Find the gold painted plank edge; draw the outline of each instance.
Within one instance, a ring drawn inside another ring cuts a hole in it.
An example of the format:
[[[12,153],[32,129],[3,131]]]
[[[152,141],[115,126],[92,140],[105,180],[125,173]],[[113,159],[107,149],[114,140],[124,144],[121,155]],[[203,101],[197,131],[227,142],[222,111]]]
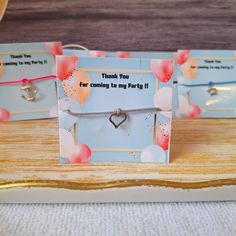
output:
[[[0,189],[6,189],[19,187],[30,188],[34,187],[43,188],[55,188],[59,189],[60,188],[74,190],[99,190],[111,188],[119,188],[136,187],[140,187],[144,186],[149,187],[166,187],[184,189],[199,189],[213,187],[221,187],[225,186],[236,185],[236,178],[231,179],[220,179],[207,181],[195,182],[188,183],[188,182],[180,182],[160,180],[155,179],[135,180],[129,179],[131,180],[123,180],[106,182],[96,183],[81,183],[83,182],[78,183],[70,181],[45,180],[24,181],[20,181],[5,183],[0,185]]]
[[[214,120],[173,120],[171,156],[171,160],[169,165],[162,165],[135,163],[89,163],[82,165],[61,165],[58,161],[58,124],[56,119],[52,120],[28,121],[11,122],[0,126],[0,147],[3,151],[0,154],[0,190],[15,188],[44,188],[82,190],[100,190],[104,189],[138,187],[146,186],[159,188],[160,187],[178,189],[202,189],[236,185],[236,149],[235,145],[236,141],[236,124],[235,119],[223,120],[218,119]]]

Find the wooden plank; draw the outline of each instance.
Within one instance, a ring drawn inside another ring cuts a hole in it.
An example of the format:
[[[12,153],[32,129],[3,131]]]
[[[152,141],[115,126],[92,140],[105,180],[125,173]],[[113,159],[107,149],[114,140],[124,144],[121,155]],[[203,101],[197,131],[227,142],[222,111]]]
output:
[[[127,185],[138,186],[145,184],[149,185],[168,186],[183,188],[199,188],[213,186],[231,185],[236,183],[236,123],[234,119],[226,119],[178,120],[174,120],[173,125],[173,131],[171,146],[171,161],[170,165],[133,163],[123,163],[71,164],[65,165],[59,164],[58,137],[58,123],[56,119],[53,120],[42,120],[10,122],[1,124],[0,129],[0,188],[11,187],[15,187],[19,185],[32,186],[55,186],[60,187],[81,189],[86,188],[91,189],[99,187],[102,188]]]

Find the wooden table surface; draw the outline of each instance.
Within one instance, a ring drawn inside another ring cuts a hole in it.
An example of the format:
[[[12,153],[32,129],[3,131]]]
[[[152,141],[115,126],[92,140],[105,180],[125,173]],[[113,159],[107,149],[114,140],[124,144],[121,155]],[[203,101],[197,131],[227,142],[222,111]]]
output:
[[[0,24],[0,42],[62,41],[64,43],[78,43],[91,49],[112,50],[175,50],[179,48],[210,49],[236,49],[236,5],[235,0],[221,1],[183,0],[150,1],[137,0],[127,1],[97,1],[93,0],[81,1],[70,0],[66,1],[30,1],[10,0],[5,16]],[[58,164],[58,129],[57,120],[26,121],[6,123],[0,126],[0,188],[33,186],[80,189],[92,189],[144,185],[155,185],[179,188],[198,188],[227,185],[236,185],[236,123],[234,119],[226,119],[206,120],[175,120],[173,126],[173,133],[171,147],[171,164],[167,165],[110,163],[106,164],[62,165]]]

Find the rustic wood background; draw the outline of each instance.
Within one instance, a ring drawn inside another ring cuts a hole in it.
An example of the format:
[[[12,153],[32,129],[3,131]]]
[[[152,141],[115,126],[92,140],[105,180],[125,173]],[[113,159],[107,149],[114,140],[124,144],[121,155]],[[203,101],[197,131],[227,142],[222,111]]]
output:
[[[236,0],[221,1],[185,0],[158,0],[102,1],[92,0],[76,1],[72,0],[62,1],[54,0],[50,1],[10,0],[5,16],[0,24],[0,43],[13,42],[60,41],[64,43],[78,43],[91,49],[112,50],[175,50],[179,48],[210,49],[236,49]],[[58,164],[58,131],[57,120],[25,121],[8,123],[0,126],[0,189],[19,186],[38,186],[63,187],[77,189],[89,189],[143,185],[147,184],[186,188],[197,188],[226,185],[236,185],[236,161],[235,157],[236,129],[236,123],[234,119],[226,120],[174,120],[173,127],[171,161],[170,165],[136,164],[105,164],[63,165]]]
[[[114,50],[175,50],[180,48],[209,49],[236,49],[236,0],[171,0],[100,0],[43,0],[39,1],[33,0],[10,0],[5,16],[0,24],[0,42],[21,42],[44,41],[56,41],[61,40],[64,44],[69,43],[79,43],[91,49]]]

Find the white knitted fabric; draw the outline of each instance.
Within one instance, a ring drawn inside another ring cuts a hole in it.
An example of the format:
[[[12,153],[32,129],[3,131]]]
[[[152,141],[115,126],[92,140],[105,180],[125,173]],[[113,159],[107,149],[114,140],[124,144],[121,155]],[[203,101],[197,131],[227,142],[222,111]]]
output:
[[[93,235],[97,236],[128,235],[140,236],[146,235],[151,236],[164,235],[185,236],[197,235],[202,236],[206,235],[215,236],[217,235],[236,236],[236,202],[213,202],[211,203],[148,203],[142,204],[138,203],[134,204],[57,204],[51,205],[43,204],[21,205],[0,204],[0,235],[3,236],[35,236],[61,235],[59,236],[74,235],[88,236]]]

